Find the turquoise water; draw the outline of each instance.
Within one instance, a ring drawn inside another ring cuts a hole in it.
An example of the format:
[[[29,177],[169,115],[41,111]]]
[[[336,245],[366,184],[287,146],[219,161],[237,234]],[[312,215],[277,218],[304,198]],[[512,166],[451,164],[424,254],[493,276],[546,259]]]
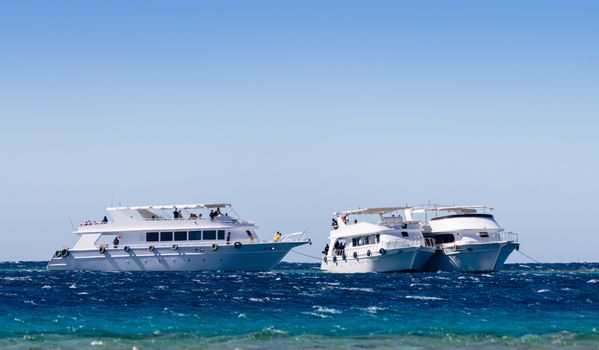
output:
[[[223,348],[267,349],[272,348],[410,348],[417,349],[448,348],[599,349],[599,264],[553,264],[507,265],[505,271],[489,274],[434,273],[336,275],[320,273],[316,264],[281,264],[275,271],[260,273],[214,273],[210,272],[142,273],[52,272],[45,271],[45,262],[6,263],[0,265],[0,347],[13,349],[46,348],[76,349]]]

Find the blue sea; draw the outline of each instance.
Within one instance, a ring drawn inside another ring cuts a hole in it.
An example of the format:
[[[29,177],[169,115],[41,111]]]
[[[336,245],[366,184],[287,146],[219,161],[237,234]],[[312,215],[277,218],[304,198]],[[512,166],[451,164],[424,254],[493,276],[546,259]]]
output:
[[[315,264],[282,263],[275,271],[261,273],[215,272],[152,273],[48,272],[42,262],[0,262],[0,347],[14,349],[177,349],[181,348],[240,349],[338,349],[395,348],[423,349],[442,348],[499,349],[507,348],[534,349],[599,349],[599,263],[506,265],[505,271],[488,274],[440,273],[411,273],[338,275],[321,273]]]

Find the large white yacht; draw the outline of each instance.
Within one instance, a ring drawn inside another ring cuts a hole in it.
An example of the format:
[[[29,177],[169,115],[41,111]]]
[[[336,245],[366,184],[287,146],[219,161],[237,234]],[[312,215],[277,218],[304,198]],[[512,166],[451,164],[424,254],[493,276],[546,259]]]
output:
[[[255,231],[256,227],[252,222],[240,219],[230,205],[225,203],[169,205],[107,208],[109,216],[105,216],[102,221],[87,221],[76,228],[74,232],[80,238],[73,247],[58,249],[46,267],[51,270],[145,271],[181,271],[226,270],[262,271],[271,269],[280,262],[291,249],[309,242],[301,232],[284,235],[278,235],[277,240],[261,241]]]
[[[514,249],[519,249],[518,236],[514,233],[505,231],[495,220],[494,216],[489,213],[493,208],[485,206],[441,206],[433,205],[408,208],[405,212],[406,217],[413,221],[413,215],[418,214],[425,215],[421,223],[424,237],[435,239],[437,250],[436,254],[425,265],[425,271],[491,272],[500,270],[508,257]]]
[[[403,220],[398,212],[408,208],[402,207],[386,207],[384,208],[372,208],[352,210],[336,213],[333,220],[328,243],[325,247],[321,264],[321,270],[328,272],[341,273],[420,271],[435,252],[433,240],[424,238],[422,234],[419,222]],[[371,222],[354,219],[353,215],[378,215],[379,219],[375,222]]]

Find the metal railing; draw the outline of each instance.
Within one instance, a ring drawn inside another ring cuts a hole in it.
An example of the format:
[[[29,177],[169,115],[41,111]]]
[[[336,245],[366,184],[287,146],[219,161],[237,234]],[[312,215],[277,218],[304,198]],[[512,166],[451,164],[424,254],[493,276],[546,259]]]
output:
[[[306,232],[304,231],[300,231],[302,232],[298,232],[285,234],[284,233],[278,241],[279,242],[295,242],[304,241],[306,240],[305,236]]]
[[[342,249],[333,249],[332,254],[337,256],[341,256],[344,254],[348,257],[353,257],[354,252],[359,256],[368,256],[368,251],[372,255],[379,255],[380,249],[390,250],[403,248],[420,247],[425,246],[430,247],[434,247],[434,242],[430,239],[426,238],[406,238],[402,239],[398,239],[389,241],[385,241],[374,244],[370,244],[356,247],[349,246]]]
[[[509,231],[511,232],[500,231],[502,232],[497,232],[493,237],[494,240],[503,241],[507,241],[517,243],[519,238],[519,234]]]

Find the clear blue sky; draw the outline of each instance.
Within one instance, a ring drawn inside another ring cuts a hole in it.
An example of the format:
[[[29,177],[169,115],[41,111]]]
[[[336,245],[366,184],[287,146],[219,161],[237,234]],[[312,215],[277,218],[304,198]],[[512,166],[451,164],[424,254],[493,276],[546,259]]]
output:
[[[101,217],[112,198],[128,205],[231,201],[242,215],[259,223],[263,237],[270,237],[274,230],[294,231],[308,228],[315,245],[300,251],[315,255],[323,248],[333,210],[423,202],[491,205],[503,227],[519,233],[523,251],[542,261],[599,261],[599,240],[594,218],[599,209],[599,1],[44,1],[0,1],[0,179],[2,223],[0,260],[47,260],[58,246],[75,243],[69,222]],[[292,253],[289,260],[306,259]],[[526,261],[520,255],[510,261]]]

